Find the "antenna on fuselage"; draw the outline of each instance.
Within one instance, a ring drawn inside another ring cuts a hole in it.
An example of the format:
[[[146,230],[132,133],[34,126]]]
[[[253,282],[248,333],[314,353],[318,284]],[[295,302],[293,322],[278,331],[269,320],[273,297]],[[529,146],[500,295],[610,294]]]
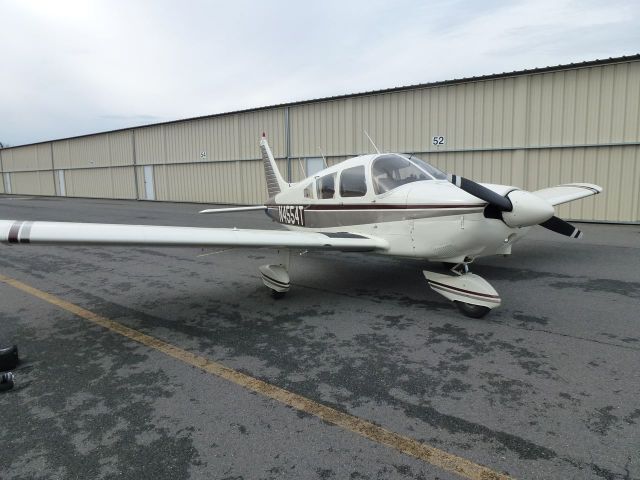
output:
[[[325,169],[328,168],[328,165],[324,154],[321,148],[321,147],[318,146],[318,150],[319,150],[323,159]]]
[[[379,154],[381,153],[374,142],[373,141],[366,130],[362,130],[364,131],[364,133],[373,146],[377,153]]]
[[[303,177],[301,178],[307,178],[305,169],[303,165],[300,157],[298,157],[298,160],[301,171],[302,169]]]

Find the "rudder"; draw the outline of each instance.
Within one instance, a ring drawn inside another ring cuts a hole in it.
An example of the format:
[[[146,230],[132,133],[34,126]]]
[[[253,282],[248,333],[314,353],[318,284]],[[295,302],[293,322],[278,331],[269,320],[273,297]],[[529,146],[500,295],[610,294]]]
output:
[[[279,171],[276,163],[266,138],[264,132],[260,144],[265,172],[268,194],[271,199],[273,197],[285,189],[289,187],[289,184],[284,180]]]

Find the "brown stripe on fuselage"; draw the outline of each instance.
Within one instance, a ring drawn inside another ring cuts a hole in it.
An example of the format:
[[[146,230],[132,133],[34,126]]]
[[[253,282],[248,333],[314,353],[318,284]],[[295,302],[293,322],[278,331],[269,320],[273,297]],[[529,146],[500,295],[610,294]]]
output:
[[[391,204],[345,204],[341,205],[333,204],[317,204],[309,205],[305,210],[398,210],[443,209],[472,208],[480,208],[485,206],[486,204],[481,204],[435,204],[413,205]]]
[[[24,222],[20,221],[19,222],[15,222],[10,228],[8,235],[8,243],[18,243],[18,235],[20,228]]]
[[[302,206],[307,210],[404,210],[427,209],[447,209],[470,208],[483,208],[487,203],[465,204],[424,204],[420,205],[386,204],[277,204],[265,204],[269,208],[276,208],[279,206]]]
[[[416,205],[388,204],[355,204],[341,205],[335,204],[315,204],[311,205],[295,204],[289,205],[293,208],[303,207],[304,225],[293,225],[312,229],[321,228],[332,228],[336,227],[345,228],[356,225],[384,223],[411,220],[462,215],[481,212],[485,204],[430,204]],[[266,212],[269,217],[285,226],[290,223],[281,219],[278,207],[286,206],[282,204],[268,204]]]

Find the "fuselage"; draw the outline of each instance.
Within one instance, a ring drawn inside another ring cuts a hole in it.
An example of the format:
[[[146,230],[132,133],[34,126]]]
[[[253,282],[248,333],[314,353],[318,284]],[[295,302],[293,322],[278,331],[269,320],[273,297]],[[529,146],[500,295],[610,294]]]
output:
[[[267,202],[267,216],[289,229],[334,232],[344,232],[382,238],[388,242],[389,247],[384,254],[458,263],[479,256],[510,253],[511,245],[527,232],[528,228],[510,228],[501,219],[486,218],[484,214],[485,202],[465,192],[448,181],[445,175],[424,162],[396,154],[358,156],[323,170],[276,195]],[[502,195],[516,189],[513,186],[484,185]]]

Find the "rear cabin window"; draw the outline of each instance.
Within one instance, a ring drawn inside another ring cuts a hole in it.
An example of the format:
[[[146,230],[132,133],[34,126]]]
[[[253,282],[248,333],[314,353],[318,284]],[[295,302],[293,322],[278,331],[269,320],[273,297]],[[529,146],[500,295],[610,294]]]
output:
[[[341,197],[362,197],[366,195],[367,191],[365,176],[365,166],[358,166],[343,170],[340,175],[340,193]]]
[[[307,198],[313,198],[313,183],[310,183],[305,187],[304,192],[304,197]]]
[[[405,184],[417,181],[432,179],[427,174],[403,157],[396,155],[382,155],[375,160],[372,167],[372,178],[375,192],[378,194],[384,193]]]
[[[322,177],[317,180],[317,198],[322,199],[330,199],[334,198],[335,192],[335,184],[336,174],[334,173]]]

